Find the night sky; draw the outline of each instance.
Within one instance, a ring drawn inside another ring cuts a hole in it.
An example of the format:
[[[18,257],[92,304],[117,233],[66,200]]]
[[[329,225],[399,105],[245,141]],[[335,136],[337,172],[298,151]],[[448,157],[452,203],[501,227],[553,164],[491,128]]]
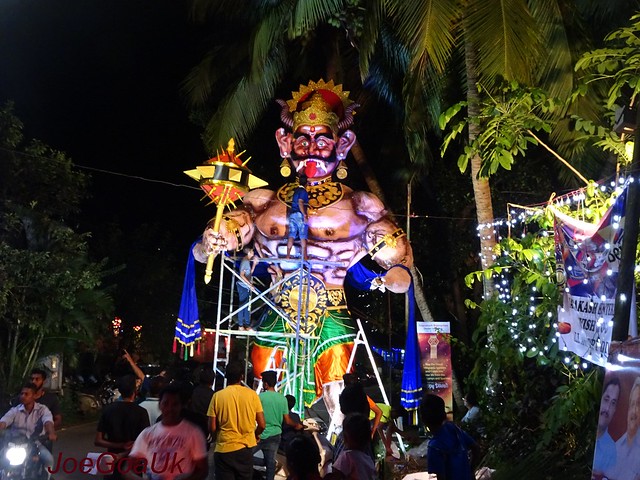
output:
[[[24,122],[26,138],[35,138],[54,148],[68,153],[78,168],[88,167],[114,173],[84,170],[92,176],[91,198],[85,203],[77,231],[92,232],[91,246],[107,236],[113,223],[133,239],[136,227],[145,224],[157,224],[171,232],[173,257],[179,259],[180,266],[176,266],[175,284],[167,295],[171,311],[178,302],[183,272],[182,259],[186,257],[191,244],[215,212],[212,206],[206,207],[196,183],[183,173],[209,158],[200,139],[201,129],[190,122],[186,100],[181,92],[181,85],[188,73],[202,58],[206,51],[205,34],[188,17],[188,0],[0,0],[0,102],[15,101],[15,113]],[[273,132],[279,125],[279,110],[274,102],[265,116],[265,124],[252,135],[251,145],[238,145],[252,157],[249,167],[277,188],[284,180],[278,175],[280,160]],[[95,255],[130,264],[132,253],[98,250]],[[351,169],[349,184],[356,189],[365,186],[356,169]],[[124,280],[135,282],[142,274],[129,265]],[[293,82],[282,88],[284,96],[299,85]],[[120,304],[118,313],[127,319],[127,307]],[[381,150],[374,145],[369,148],[372,153]]]
[[[193,167],[208,158],[200,140],[200,129],[189,122],[186,101],[180,91],[181,82],[202,56],[203,46],[195,27],[188,18],[187,3],[181,0],[0,0],[0,101],[14,100],[17,116],[24,122],[26,138],[36,138],[57,149],[67,152],[77,165],[183,185],[196,186],[182,171]],[[86,205],[81,230],[93,230],[97,222],[117,221],[125,230],[143,222],[160,220],[186,243],[198,235],[213,211],[203,206],[200,191],[93,171],[92,197]]]

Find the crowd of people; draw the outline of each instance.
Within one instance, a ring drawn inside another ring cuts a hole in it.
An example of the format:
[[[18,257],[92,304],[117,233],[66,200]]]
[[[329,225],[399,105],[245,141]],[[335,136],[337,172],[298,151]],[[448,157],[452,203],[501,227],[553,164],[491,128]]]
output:
[[[199,385],[194,388],[189,400],[182,399],[181,415],[173,414],[167,421],[160,392],[160,415],[156,423],[151,422],[152,427],[139,426],[140,433],[130,440],[130,457],[146,460],[149,465],[152,459],[162,465],[168,462],[167,455],[179,455],[174,451],[160,453],[152,447],[165,444],[167,440],[158,440],[168,421],[170,426],[186,421],[198,427],[198,431],[177,435],[182,439],[188,437],[199,444],[186,449],[191,457],[187,463],[193,467],[192,476],[185,478],[207,478],[206,467],[210,469],[209,478],[224,479],[256,479],[255,465],[265,466],[263,479],[274,480],[277,469],[282,468],[290,480],[320,479],[321,463],[320,449],[312,436],[301,432],[304,428],[299,416],[292,410],[295,405],[295,398],[278,392],[278,373],[270,370],[261,373],[262,391],[258,394],[245,384],[245,365],[238,361],[231,361],[227,366],[225,374],[227,387],[214,391],[215,374],[209,369],[201,369],[199,376]],[[392,436],[397,433],[404,434],[393,421],[404,413],[402,409],[376,403],[369,397],[355,374],[346,374],[344,378],[344,389],[340,397],[340,410],[343,416],[341,433],[332,452],[333,464],[326,479],[370,479],[381,478],[373,447],[374,442],[380,441],[387,456],[392,456]],[[477,443],[457,425],[447,420],[444,403],[437,395],[426,395],[421,406],[421,418],[432,434],[427,455],[427,470],[436,475],[438,479],[469,480],[478,452]],[[463,425],[478,421],[479,410],[471,391],[464,396],[471,414],[467,416]],[[284,456],[279,465],[276,459],[278,452]],[[172,441],[171,444],[183,444],[182,440]],[[153,435],[149,428],[157,430]],[[157,478],[173,478],[166,475]]]
[[[147,378],[126,350],[122,356],[130,365],[130,372],[117,379],[119,398],[102,410],[97,426],[94,443],[109,453],[99,471],[110,473],[105,478],[117,480],[122,479],[252,479],[261,474],[253,466],[262,465],[263,479],[273,480],[281,467],[290,480],[321,479],[321,452],[315,439],[306,433],[298,414],[294,412],[295,396],[280,394],[278,373],[272,370],[261,372],[261,390],[259,394],[244,383],[245,366],[242,361],[230,361],[225,370],[226,387],[222,388],[211,368],[200,366],[197,373],[198,384],[194,387],[186,378],[170,378],[166,372]],[[389,458],[392,454],[393,435],[405,433],[393,421],[406,412],[371,400],[355,374],[345,374],[344,388],[340,396],[341,432],[332,451],[332,465],[324,479],[381,479],[373,445],[377,441]],[[420,411],[424,423],[432,434],[427,453],[427,469],[439,479],[469,480],[477,443],[458,426],[446,420],[444,403],[440,397],[428,394],[423,400]],[[56,440],[62,417],[57,396],[43,388],[47,374],[44,370],[34,369],[27,384],[20,390],[19,403],[0,418],[0,429],[19,429],[27,436],[42,435],[49,441]],[[53,464],[52,452],[44,446],[40,458],[45,467]],[[466,394],[466,403],[475,420],[479,414],[471,394]]]

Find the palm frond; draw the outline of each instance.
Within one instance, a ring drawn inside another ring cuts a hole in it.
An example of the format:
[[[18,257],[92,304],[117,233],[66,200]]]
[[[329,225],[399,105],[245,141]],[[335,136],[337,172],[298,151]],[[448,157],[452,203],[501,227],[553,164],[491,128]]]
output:
[[[404,103],[401,94],[401,80],[407,74],[409,63],[409,53],[407,49],[386,25],[382,25],[379,34],[379,42],[374,54],[370,61],[369,71],[363,85],[399,113],[399,118],[402,118],[403,107]]]
[[[282,4],[269,10],[261,20],[257,27],[253,41],[251,75],[259,75],[268,59],[270,54],[276,43],[282,43],[285,38],[287,21],[291,13],[291,7],[290,2],[282,2]]]
[[[452,32],[455,20],[459,18],[460,12],[456,2],[449,0],[404,0],[400,2],[387,1],[388,10],[397,23],[397,28],[400,38],[412,47],[413,55],[412,68],[418,68],[429,63],[433,64],[436,71],[440,72],[444,71],[454,45],[455,40]]]
[[[585,0],[577,3],[578,10],[584,18],[588,18],[589,28],[589,36],[597,42],[600,42],[608,33],[624,24],[627,19],[640,10],[640,0],[609,0],[605,2],[598,0]],[[589,48],[597,48],[593,46]]]
[[[384,0],[371,0],[370,4],[364,13],[363,31],[361,39],[359,43],[359,67],[362,83],[364,84],[366,79],[369,75],[369,70],[371,58],[375,50],[379,38],[380,30],[384,15]]]
[[[291,26],[291,33],[295,37],[300,36],[309,31],[312,30],[322,22],[331,16],[339,13],[344,7],[344,0],[303,0],[296,2],[295,10],[292,18],[293,22]]]
[[[551,96],[565,100],[571,95],[574,83],[572,49],[562,17],[562,12],[557,0],[538,0],[530,2],[531,14],[535,19],[544,43],[553,54],[542,56],[542,67],[540,71],[540,80]]]
[[[363,87],[367,90],[371,92],[384,103],[391,106],[398,113],[402,112],[402,100],[394,88],[393,83],[393,79],[387,70],[383,68],[377,63],[372,63],[369,70],[369,76],[365,79]]]
[[[203,137],[207,148],[212,152],[222,145],[226,145],[227,141],[233,136],[241,145],[253,131],[264,112],[268,104],[274,96],[275,89],[283,78],[287,64],[286,51],[281,45],[272,50],[271,54],[260,74],[255,76],[250,75],[242,77],[233,90],[225,99],[207,125]]]
[[[183,82],[181,88],[188,101],[191,106],[202,106],[208,104],[214,94],[220,92],[222,86],[228,79],[230,71],[234,71],[241,65],[248,61],[248,49],[246,55],[234,55],[229,58],[224,54],[224,50],[230,47],[226,46],[208,51],[199,64],[192,68]],[[237,48],[232,50],[237,52],[241,49]]]
[[[477,51],[480,79],[484,83],[491,83],[498,77],[502,77],[508,80],[514,80],[527,85],[531,85],[534,68],[543,53],[542,40],[537,31],[536,23],[524,0],[473,0],[465,13],[464,33],[472,43]]]
[[[385,27],[381,31],[380,39],[382,53],[381,54],[385,64],[392,73],[402,76],[410,69],[410,52],[407,48],[397,37],[392,31]]]

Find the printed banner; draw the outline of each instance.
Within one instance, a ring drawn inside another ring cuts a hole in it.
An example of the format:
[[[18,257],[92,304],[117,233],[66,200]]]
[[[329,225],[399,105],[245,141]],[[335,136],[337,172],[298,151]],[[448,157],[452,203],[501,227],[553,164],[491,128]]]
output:
[[[451,420],[453,409],[452,380],[451,347],[449,342],[450,326],[449,322],[418,322],[417,327],[423,377],[423,388],[425,392],[439,395],[445,402],[445,407]]]
[[[597,434],[592,471],[592,480],[637,480],[640,476],[640,337],[623,343],[616,343],[612,346],[606,370],[598,418]]]
[[[624,229],[625,190],[615,201],[598,224],[590,224],[571,218],[554,209],[555,217],[555,250],[558,281],[563,290],[563,305],[558,308],[558,328],[560,347],[575,353],[588,361],[601,365],[606,364],[611,339],[621,247]]]

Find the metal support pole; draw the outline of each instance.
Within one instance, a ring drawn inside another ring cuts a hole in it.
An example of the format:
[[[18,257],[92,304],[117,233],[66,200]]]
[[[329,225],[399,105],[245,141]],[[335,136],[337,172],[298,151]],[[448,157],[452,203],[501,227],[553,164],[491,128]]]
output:
[[[630,174],[634,176],[634,181],[628,184],[625,211],[624,231],[621,250],[621,255],[618,274],[616,295],[613,322],[612,341],[625,341],[628,336],[632,299],[634,293],[636,254],[638,237],[640,212],[640,181],[638,177],[640,162],[640,118],[640,108],[637,108],[636,117],[636,128],[634,134],[634,149],[632,162],[629,168]]]
[[[411,240],[411,231],[410,224],[411,216],[412,194],[412,187],[413,175],[409,181],[407,185],[407,203],[406,210],[407,214],[406,223],[406,237],[408,242],[412,241]],[[409,297],[408,293],[404,293],[405,301],[405,331],[407,330],[409,323]]]

